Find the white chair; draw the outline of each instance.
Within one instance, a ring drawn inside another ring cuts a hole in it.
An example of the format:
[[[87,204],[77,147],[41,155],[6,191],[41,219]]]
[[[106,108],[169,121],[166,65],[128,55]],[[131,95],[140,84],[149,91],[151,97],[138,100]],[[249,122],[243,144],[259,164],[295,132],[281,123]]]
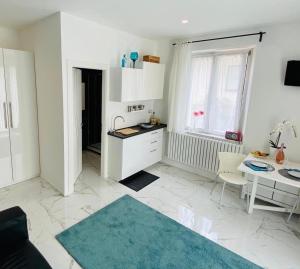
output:
[[[243,176],[242,172],[238,171],[237,169],[238,167],[245,158],[246,156],[242,154],[238,154],[229,152],[220,152],[218,153],[219,161],[219,167],[217,175],[217,178],[219,178],[224,181],[221,196],[219,202],[219,206],[221,206],[223,197],[224,190],[227,182],[228,183],[235,185],[244,186],[248,189],[246,189],[247,197],[247,207],[248,209],[249,201],[249,192],[247,183],[248,183],[247,179]]]

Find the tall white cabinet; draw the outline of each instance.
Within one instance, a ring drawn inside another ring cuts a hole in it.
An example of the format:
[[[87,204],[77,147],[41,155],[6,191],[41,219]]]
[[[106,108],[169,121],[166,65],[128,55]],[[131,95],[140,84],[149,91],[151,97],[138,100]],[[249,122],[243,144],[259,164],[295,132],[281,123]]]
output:
[[[0,188],[32,178],[39,175],[39,156],[38,133],[37,114],[36,91],[35,80],[34,59],[33,55],[29,52],[20,51],[0,48],[0,100],[1,104],[0,117]]]

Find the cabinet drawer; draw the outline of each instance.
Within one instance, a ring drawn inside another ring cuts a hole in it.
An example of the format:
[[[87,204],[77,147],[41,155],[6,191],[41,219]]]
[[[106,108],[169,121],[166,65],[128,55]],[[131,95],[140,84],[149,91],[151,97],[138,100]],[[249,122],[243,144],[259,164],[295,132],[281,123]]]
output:
[[[257,190],[257,194],[258,196],[262,196],[266,198],[272,199],[273,195],[273,191],[270,187],[270,189],[266,188],[264,188],[258,185]]]
[[[279,183],[281,182],[276,182],[275,188],[279,190],[280,190],[293,194],[298,195],[299,191],[299,189],[295,187],[289,186],[285,184]]]
[[[257,195],[259,199],[259,195],[260,196],[270,199],[272,199],[273,195],[273,188],[271,188],[258,184],[257,187],[256,195]],[[250,189],[250,193],[251,195],[252,183],[249,184]]]
[[[290,206],[293,206],[297,198],[296,194],[295,196],[291,194],[290,195],[286,195],[283,193],[274,193],[273,198],[273,200]]]
[[[148,133],[151,137],[155,136],[159,136],[162,135],[163,129],[157,129],[159,130],[155,130],[153,131]]]
[[[162,140],[163,134],[163,129],[158,129],[160,130],[155,130],[151,132],[149,132],[145,134],[144,133],[144,137],[145,141],[150,141],[152,142],[156,140]]]
[[[146,163],[146,166],[149,166],[157,162],[161,161],[162,157],[162,148],[160,145],[159,147],[155,147],[149,150]]]
[[[260,177],[258,180],[258,184],[259,184],[270,187],[274,188],[275,184],[275,181],[266,179]],[[248,180],[252,182],[253,180],[253,179],[250,175]]]
[[[153,138],[145,142],[145,148],[148,153],[149,150],[149,152],[153,150],[154,149],[161,149],[162,147],[162,139],[157,137],[155,138]]]

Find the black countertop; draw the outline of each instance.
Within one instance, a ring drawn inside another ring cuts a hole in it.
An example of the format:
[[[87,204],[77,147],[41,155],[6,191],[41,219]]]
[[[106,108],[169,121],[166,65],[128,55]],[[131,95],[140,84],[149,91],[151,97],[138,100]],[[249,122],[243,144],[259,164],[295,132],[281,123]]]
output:
[[[110,131],[109,130],[108,135],[116,137],[122,139],[124,139],[139,135],[149,132],[167,127],[167,125],[165,124],[158,124],[160,125],[156,125],[151,128],[147,129],[145,129],[138,125],[129,127],[125,127],[128,128],[130,128],[136,130],[138,130],[138,132],[128,135],[124,135],[115,131]],[[121,128],[124,129],[126,128]],[[119,130],[121,130],[120,128]]]

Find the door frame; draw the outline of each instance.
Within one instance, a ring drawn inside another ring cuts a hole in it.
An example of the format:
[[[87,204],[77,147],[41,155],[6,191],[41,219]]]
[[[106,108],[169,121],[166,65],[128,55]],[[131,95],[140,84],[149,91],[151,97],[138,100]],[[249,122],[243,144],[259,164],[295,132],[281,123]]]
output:
[[[69,109],[71,104],[69,96],[71,96],[70,94],[73,89],[73,68],[78,68],[100,70],[102,71],[102,116],[101,121],[102,125],[101,132],[101,166],[100,164],[101,177],[107,178],[108,164],[108,136],[106,135],[109,130],[109,122],[107,118],[108,113],[109,91],[109,65],[100,63],[80,61],[76,60],[67,60],[67,80],[66,91],[63,96],[66,101],[64,104],[64,122],[67,124],[64,124],[64,179],[64,184],[65,190],[64,195],[71,195],[74,191],[74,183],[70,177],[70,170],[71,164],[73,160],[71,154],[70,134],[69,132],[70,128],[70,116]]]

